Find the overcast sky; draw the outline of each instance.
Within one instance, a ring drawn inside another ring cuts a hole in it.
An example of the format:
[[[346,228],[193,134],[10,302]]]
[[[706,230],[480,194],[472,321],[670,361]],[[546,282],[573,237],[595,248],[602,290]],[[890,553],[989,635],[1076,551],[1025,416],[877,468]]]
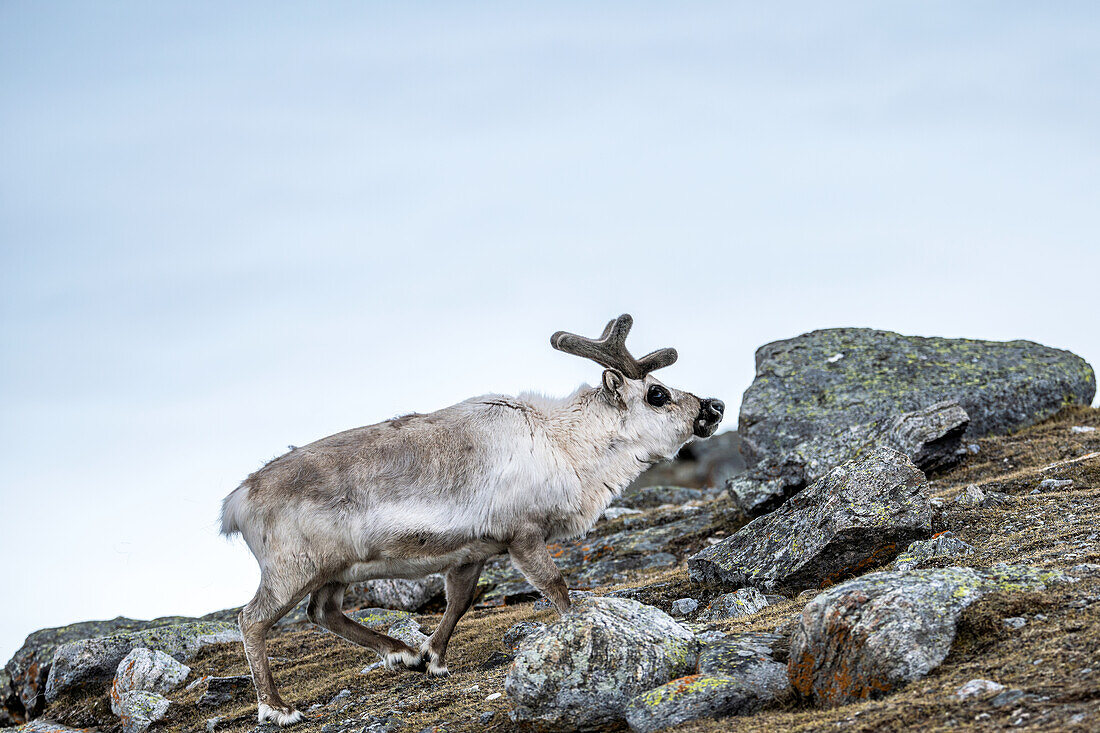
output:
[[[448,3],[46,3],[0,2],[0,577],[0,664],[33,629],[94,618],[203,613],[248,601],[259,576],[248,549],[215,533],[220,499],[261,463],[292,445],[410,411],[429,411],[483,392],[566,391],[599,377],[596,365],[552,351],[547,337],[558,328],[593,334],[620,312],[634,313],[634,353],[675,345],[682,359],[660,376],[677,387],[724,398],[734,409],[753,375],[753,351],[763,343],[827,326],[873,326],[910,334],[1037,340],[1100,362],[1097,292],[1100,269],[1100,14],[1095,3],[595,3],[520,5]]]

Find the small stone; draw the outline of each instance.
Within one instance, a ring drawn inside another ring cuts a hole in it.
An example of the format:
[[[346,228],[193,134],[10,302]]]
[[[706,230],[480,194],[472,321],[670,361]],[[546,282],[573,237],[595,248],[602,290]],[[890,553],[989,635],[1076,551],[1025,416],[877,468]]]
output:
[[[250,675],[238,675],[226,677],[208,677],[207,682],[207,689],[199,699],[197,703],[199,707],[220,707],[246,695],[244,693],[252,691],[252,681]]]
[[[1041,481],[1038,488],[1042,491],[1054,491],[1068,489],[1072,487],[1074,483],[1072,479],[1050,479],[1048,478]]]
[[[485,701],[491,701],[496,700],[502,697],[502,692],[496,692],[486,696]]]
[[[992,705],[995,707],[1004,707],[1013,704],[1023,697],[1025,693],[1019,689],[1011,689],[1002,692],[992,699]]]
[[[1090,426],[1072,426],[1070,429],[1072,433],[1078,434],[1082,434],[1094,432],[1097,428]]]
[[[364,675],[384,667],[384,663],[380,660],[375,662],[368,665],[360,670],[359,674]]]
[[[479,716],[479,722],[484,725],[490,722],[495,715],[495,711],[490,710],[482,712]]]
[[[768,606],[768,601],[760,591],[755,588],[750,587],[740,589],[734,592],[721,595],[714,599],[699,616],[699,621],[710,621],[741,617],[753,614]]]
[[[975,548],[957,537],[953,532],[945,531],[928,540],[912,542],[903,553],[899,555],[891,565],[891,569],[898,570],[909,570],[919,567],[927,560],[938,557],[971,555],[975,552]]]
[[[1004,685],[998,683],[994,681],[978,678],[968,681],[957,689],[955,695],[961,699],[965,699],[977,697],[983,697],[1001,692],[1005,689]]]
[[[329,701],[328,706],[334,706],[344,702],[351,695],[351,691],[345,688],[339,692]]]
[[[205,723],[205,728],[208,733],[213,733],[217,728],[221,720],[220,716],[215,718],[207,719]]]
[[[966,447],[968,452],[975,455],[981,452],[980,445],[976,443],[969,443]]]
[[[698,601],[692,598],[682,598],[675,601],[671,604],[671,614],[676,617],[685,616],[695,611],[699,604]]]
[[[1003,619],[1003,622],[1007,628],[1018,630],[1022,628],[1026,625],[1027,621],[1024,617],[1008,617]]]
[[[981,488],[974,484],[970,484],[960,493],[956,499],[956,503],[962,505],[974,505],[981,506],[985,504],[987,500],[987,496]]]

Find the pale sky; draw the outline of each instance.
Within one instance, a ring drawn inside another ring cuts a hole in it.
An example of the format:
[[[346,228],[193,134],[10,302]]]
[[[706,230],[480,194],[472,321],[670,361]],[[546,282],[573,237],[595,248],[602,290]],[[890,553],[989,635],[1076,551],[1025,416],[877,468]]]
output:
[[[753,350],[764,343],[826,326],[872,326],[910,334],[1036,340],[1100,362],[1097,291],[1100,268],[1100,14],[1095,3],[554,3],[49,3],[0,1],[0,589],[0,664],[36,629],[95,618],[202,613],[247,602],[259,576],[248,549],[215,533],[220,499],[265,460],[296,444],[410,411],[429,411],[480,393],[534,389],[559,394],[599,377],[598,366],[551,350],[548,336],[558,328],[593,334],[621,311],[635,315],[634,353],[675,345],[682,359],[660,375],[673,386],[726,399],[732,415],[753,375]]]

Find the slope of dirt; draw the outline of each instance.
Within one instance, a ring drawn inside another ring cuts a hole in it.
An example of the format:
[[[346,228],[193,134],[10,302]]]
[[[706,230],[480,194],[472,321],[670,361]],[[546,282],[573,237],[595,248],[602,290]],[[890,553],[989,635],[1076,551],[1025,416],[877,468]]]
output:
[[[1043,730],[1100,730],[1100,576],[1040,593],[1000,594],[984,598],[965,612],[951,654],[930,676],[881,699],[821,711],[791,700],[781,707],[738,719],[697,721],[676,728],[683,731],[774,730],[945,730],[953,728]],[[978,550],[965,563],[978,568],[1003,563],[1065,568],[1100,561],[1100,410],[1077,407],[1016,435],[979,439],[979,452],[931,482],[932,495],[943,500],[934,521],[934,531],[951,530]],[[286,698],[307,714],[307,721],[293,729],[302,733],[346,731],[357,733],[373,718],[389,718],[398,730],[507,731],[516,729],[508,718],[509,700],[501,693],[509,662],[501,640],[505,631],[518,621],[552,621],[556,614],[526,604],[473,610],[459,625],[449,652],[450,679],[434,680],[413,672],[359,671],[377,661],[373,654],[318,629],[300,628],[273,637],[270,646],[274,675]],[[221,717],[217,730],[243,733],[257,730],[252,695],[215,710],[197,708],[199,689],[177,694],[164,730],[203,731],[208,718]],[[674,569],[635,578],[630,585],[665,584],[640,594],[640,599],[666,609],[671,601],[682,596],[703,597],[715,591],[691,585],[682,564]],[[750,617],[696,627],[735,631],[788,629],[812,592],[774,604]],[[248,674],[240,645],[223,645],[209,649],[193,663],[190,681],[204,675]],[[972,678],[992,679],[1023,695],[998,707],[988,700],[958,700],[954,692]],[[1005,495],[1002,503],[982,509],[957,506],[954,498],[970,484]],[[46,715],[91,723],[93,700],[67,700]],[[1032,494],[1044,478],[1074,479],[1070,488]],[[1003,617],[1024,616],[1028,622],[1020,631],[1006,628]],[[425,629],[433,627],[439,615],[420,616]],[[345,688],[351,693],[335,705],[328,704]],[[1096,426],[1096,432],[1074,432],[1072,426]]]

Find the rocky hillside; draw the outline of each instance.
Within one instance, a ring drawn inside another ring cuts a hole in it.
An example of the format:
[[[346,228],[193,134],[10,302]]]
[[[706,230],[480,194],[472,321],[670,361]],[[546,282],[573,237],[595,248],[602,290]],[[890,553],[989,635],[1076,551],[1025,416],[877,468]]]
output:
[[[681,460],[632,485],[585,539],[551,547],[576,594],[575,610],[560,620],[502,557],[488,564],[474,609],[462,620],[451,645],[449,679],[384,670],[372,654],[309,625],[300,607],[276,627],[269,649],[276,679],[308,718],[295,730],[331,733],[516,730],[730,730],[770,730],[1023,729],[1096,730],[1100,720],[1100,411],[1088,407],[1096,393],[1093,369],[1072,354],[1032,344],[913,338],[862,329],[837,329],[764,346],[757,354],[757,377],[741,408],[739,434],[688,449]],[[0,722],[24,731],[269,731],[255,723],[255,699],[229,608],[202,618],[88,622],[35,632],[0,674]],[[344,602],[360,622],[412,642],[419,641],[440,618],[442,582],[431,579],[360,584]],[[748,469],[724,450],[744,440]]]

